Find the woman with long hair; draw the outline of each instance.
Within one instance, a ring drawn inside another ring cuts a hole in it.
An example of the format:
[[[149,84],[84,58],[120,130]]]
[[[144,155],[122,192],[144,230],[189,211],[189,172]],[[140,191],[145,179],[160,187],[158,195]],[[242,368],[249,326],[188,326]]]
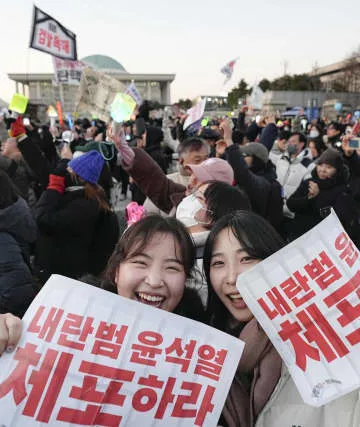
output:
[[[322,407],[318,408],[305,404],[278,353],[246,304],[236,286],[236,281],[241,279],[241,274],[281,249],[284,245],[281,238],[269,223],[259,216],[250,212],[241,211],[221,218],[213,227],[205,246],[204,257],[204,267],[209,289],[209,298],[207,311],[209,323],[221,330],[239,338],[245,342],[245,347],[222,413],[222,418],[219,424],[225,427],[274,427],[299,426],[334,427],[341,426],[354,427],[359,425],[358,415],[360,408],[359,394],[357,390]]]
[[[118,242],[103,274],[98,282],[94,284],[106,290],[124,297],[161,309],[198,320],[203,320],[202,304],[195,291],[185,287],[186,280],[191,276],[195,258],[195,250],[191,238],[183,225],[174,218],[163,218],[159,216],[149,216],[129,227]],[[13,349],[20,337],[22,331],[21,320],[11,314],[0,315],[0,355],[6,349]]]

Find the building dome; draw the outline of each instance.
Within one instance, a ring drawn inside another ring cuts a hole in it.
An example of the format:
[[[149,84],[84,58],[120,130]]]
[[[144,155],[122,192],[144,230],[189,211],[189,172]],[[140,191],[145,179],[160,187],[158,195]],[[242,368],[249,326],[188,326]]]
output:
[[[119,62],[112,58],[108,56],[102,55],[91,55],[86,57],[81,60],[93,68],[101,70],[101,69],[112,70],[117,72],[121,72],[125,73],[127,72],[126,70]]]

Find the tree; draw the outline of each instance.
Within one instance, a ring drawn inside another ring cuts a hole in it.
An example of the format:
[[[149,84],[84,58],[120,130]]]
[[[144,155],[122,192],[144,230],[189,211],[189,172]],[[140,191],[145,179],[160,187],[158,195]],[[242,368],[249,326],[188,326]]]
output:
[[[246,97],[250,92],[248,85],[244,79],[241,79],[241,80],[236,87],[231,90],[228,94],[228,103],[231,108],[235,109],[238,105],[239,100],[240,100]]]
[[[265,92],[270,89],[271,85],[271,82],[267,79],[265,78],[261,80],[258,85],[262,90],[264,92]]]
[[[311,76],[305,73],[303,74],[285,75],[275,79],[270,83],[270,90],[296,91],[312,91],[317,90],[320,86],[320,82],[319,78],[315,76]]]
[[[189,98],[185,99],[178,99],[180,100],[176,103],[179,104],[180,109],[182,109],[186,110],[192,107],[192,101]]]
[[[356,92],[360,91],[360,44],[357,49],[356,49],[347,57],[346,62],[344,69],[343,75],[336,81],[341,84],[345,87],[345,91]]]

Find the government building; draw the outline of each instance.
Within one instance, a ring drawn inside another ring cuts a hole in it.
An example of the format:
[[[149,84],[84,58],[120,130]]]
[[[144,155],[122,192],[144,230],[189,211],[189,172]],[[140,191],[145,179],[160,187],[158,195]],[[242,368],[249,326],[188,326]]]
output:
[[[170,86],[175,78],[175,74],[131,74],[117,61],[110,57],[102,55],[91,55],[80,60],[95,70],[100,72],[105,73],[127,85],[133,81],[143,99],[159,102],[161,104],[168,105],[171,103],[170,94]],[[56,84],[53,73],[31,74],[8,73],[8,77],[15,82],[16,92],[25,95],[29,97],[29,103],[33,105],[44,106],[55,105],[58,100],[63,104],[63,111],[67,112],[74,113],[78,86],[69,84]]]

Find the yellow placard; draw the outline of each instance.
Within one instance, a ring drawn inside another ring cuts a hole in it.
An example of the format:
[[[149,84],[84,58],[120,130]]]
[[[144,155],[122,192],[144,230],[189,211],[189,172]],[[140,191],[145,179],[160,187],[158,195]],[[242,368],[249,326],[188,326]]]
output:
[[[15,93],[8,108],[10,110],[18,113],[21,114],[25,113],[28,103],[28,98],[25,96],[18,93]]]

